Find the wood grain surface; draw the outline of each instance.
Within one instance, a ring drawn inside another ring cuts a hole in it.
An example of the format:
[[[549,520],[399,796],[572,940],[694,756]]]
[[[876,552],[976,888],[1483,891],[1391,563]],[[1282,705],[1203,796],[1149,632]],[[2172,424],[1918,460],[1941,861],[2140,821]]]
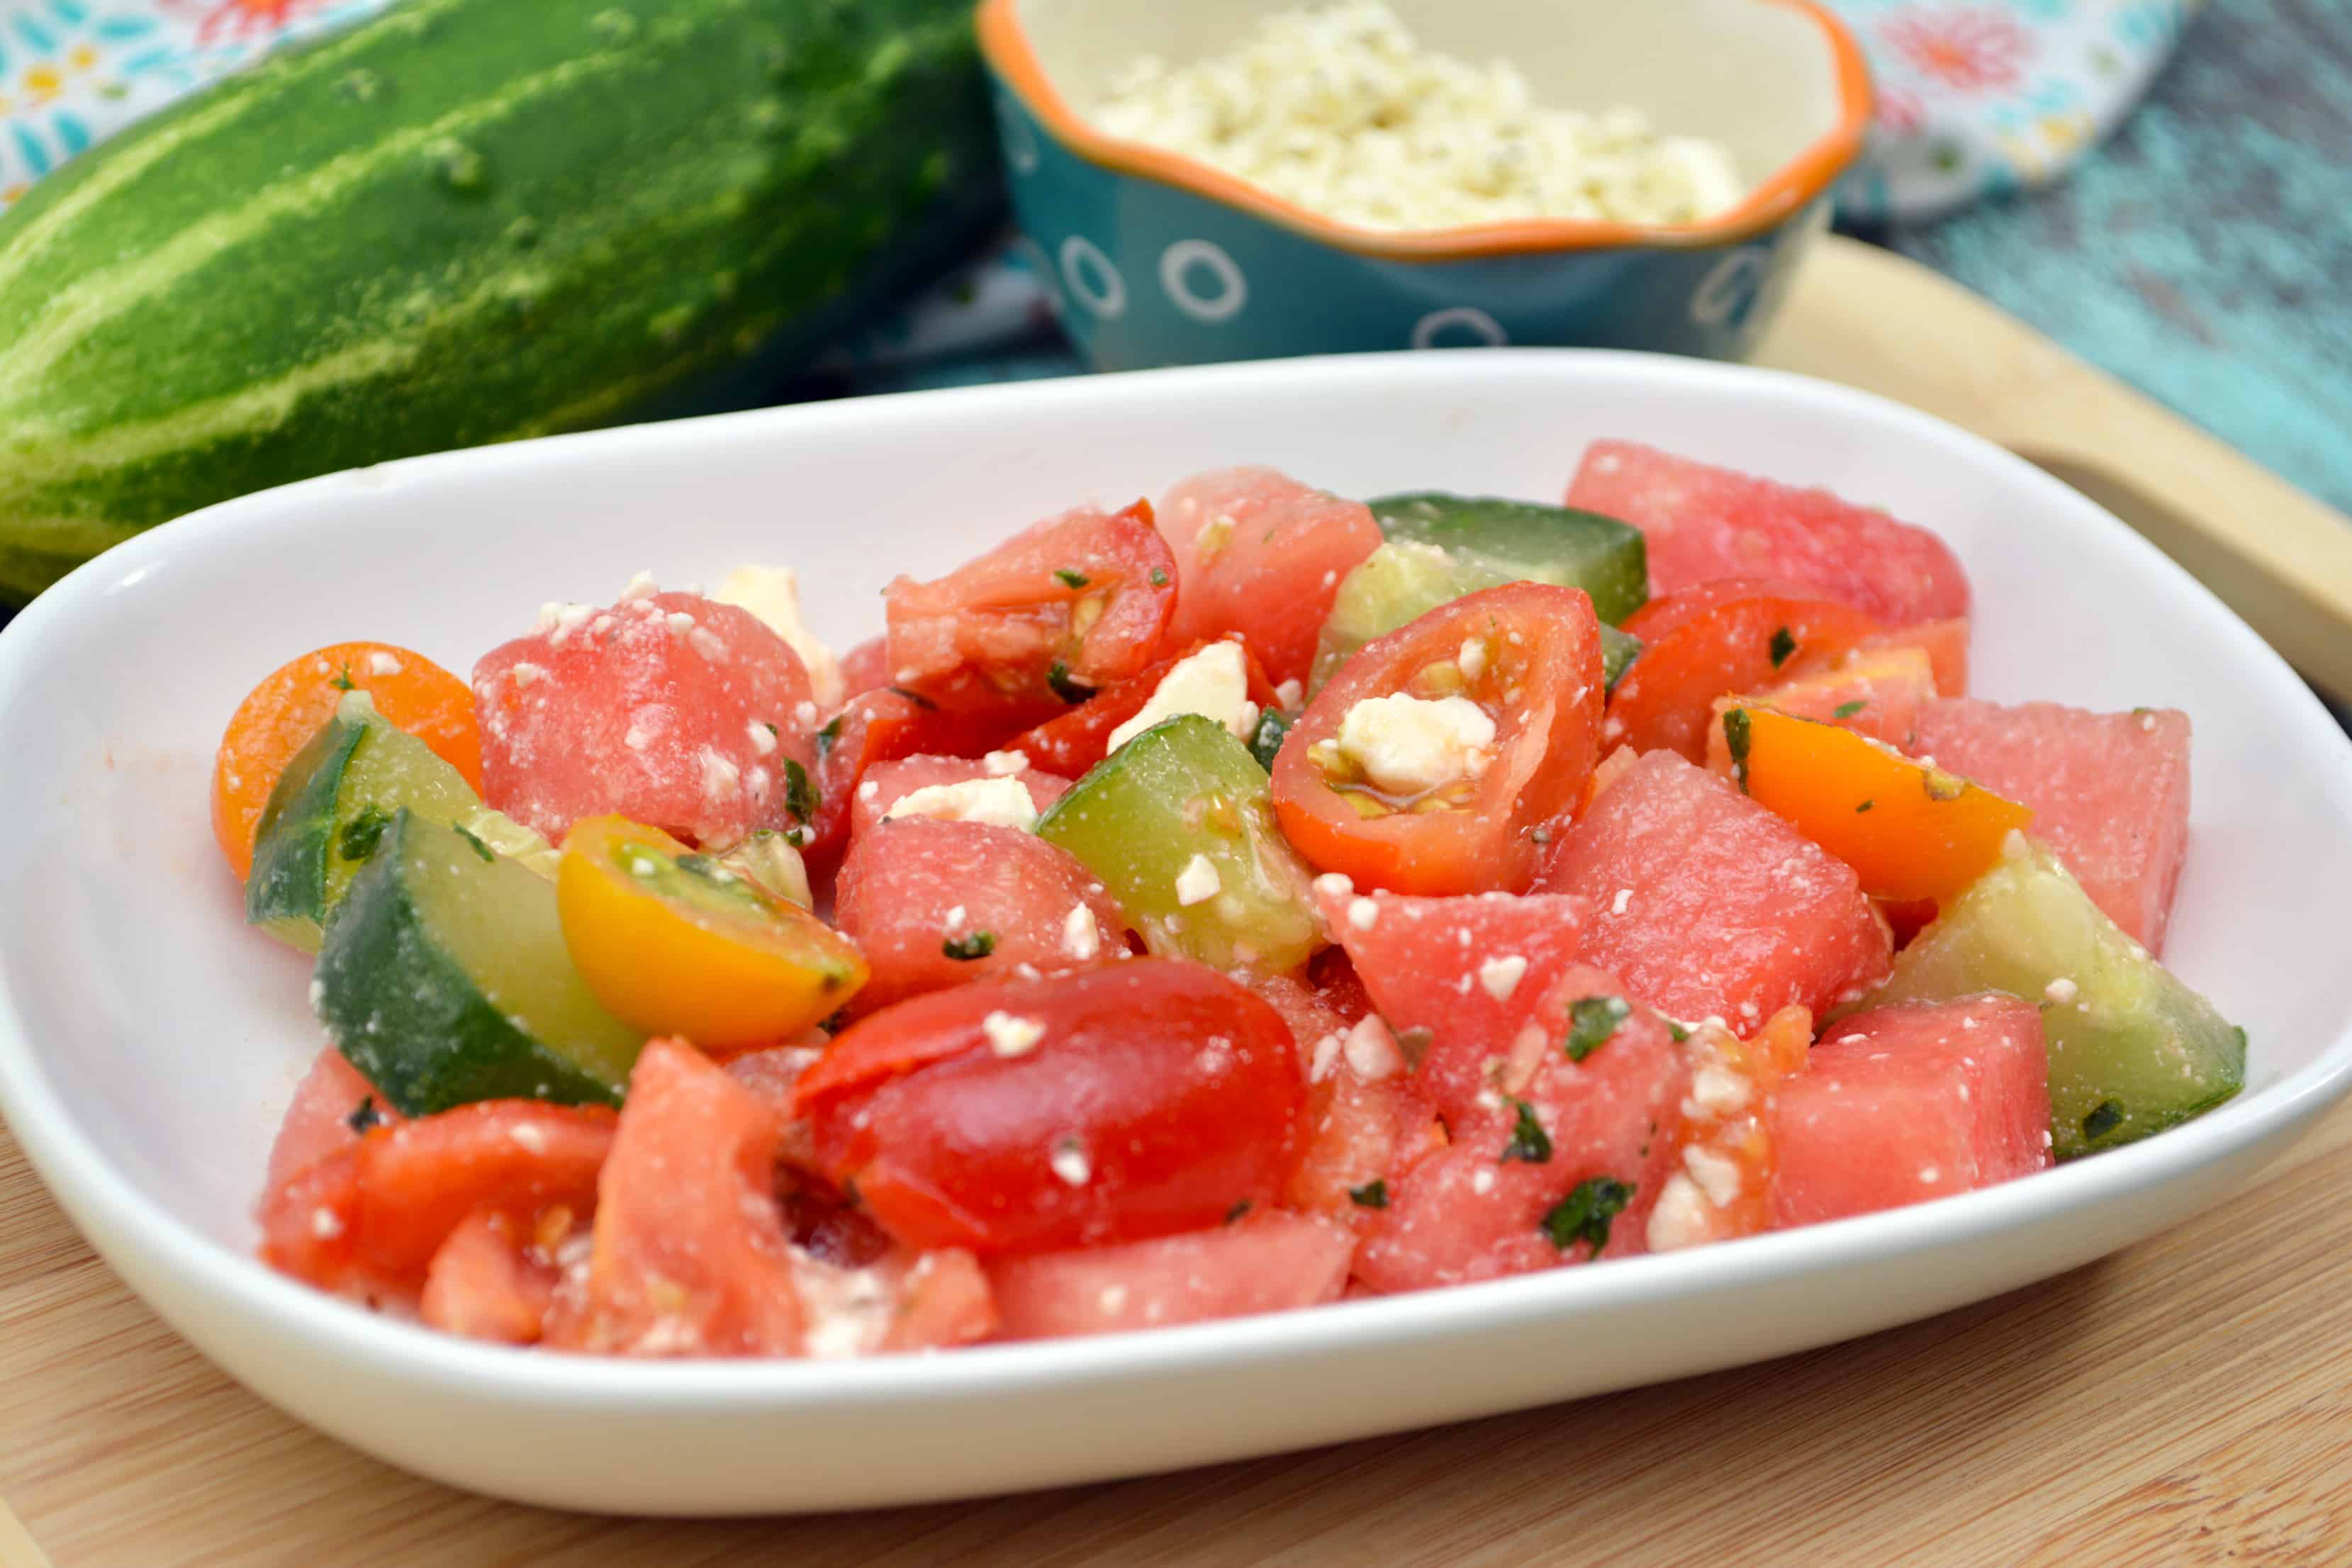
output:
[[[1722,1373],[1528,1413],[1250,1463],[979,1502],[798,1519],[704,1523],[596,1519],[491,1503],[393,1470],[296,1425],[245,1393],[188,1351],[87,1249],[0,1132],[0,1489],[58,1568],[379,1568],[416,1563],[600,1568],[841,1563],[884,1568],[1164,1568],[1253,1563],[1468,1568],[1606,1563],[1613,1568],[1982,1564],[2158,1568],[2352,1563],[2352,1300],[2339,1265],[2352,1237],[2352,1105],[2336,1112],[2244,1197],[2107,1260],[1978,1306],[1837,1347]]]

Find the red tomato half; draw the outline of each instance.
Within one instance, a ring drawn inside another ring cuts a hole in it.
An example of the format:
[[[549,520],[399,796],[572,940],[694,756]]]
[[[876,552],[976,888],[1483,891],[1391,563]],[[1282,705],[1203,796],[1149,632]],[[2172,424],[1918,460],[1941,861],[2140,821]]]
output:
[[[1645,644],[1610,699],[1601,736],[1606,746],[1628,745],[1638,752],[1669,748],[1693,762],[1703,762],[1715,699],[1751,692],[1822,664],[1852,648],[1880,628],[1869,616],[1800,585],[1762,579],[1721,579],[1654,600],[1628,618],[1623,629]]]
[[[1288,1174],[1304,1086],[1287,1025],[1268,1005],[1223,974],[1186,961],[1139,959],[1094,972],[1034,981],[987,981],[918,997],[852,1025],[795,1087],[795,1108],[809,1119],[825,1171],[900,1240],[919,1247],[961,1247],[984,1255],[1129,1241],[1217,1224],[1240,1203],[1269,1207]]]
[[[330,1289],[356,1289],[412,1291],[423,1286],[427,1266],[443,1243],[468,1215],[486,1206],[525,1216],[560,1206],[583,1215],[595,1203],[597,1175],[614,1142],[615,1117],[605,1108],[560,1106],[530,1100],[479,1101],[395,1126],[378,1126],[265,1194],[259,1211],[263,1259],[282,1271]]]
[[[1309,675],[1321,626],[1345,575],[1382,543],[1382,535],[1368,507],[1301,484],[1269,468],[1238,468],[1199,474],[1173,487],[1159,508],[1156,524],[1174,552],[1181,592],[1170,637],[1182,643],[1236,632],[1245,636],[1274,681],[1303,680]]]
[[[1109,734],[1141,710],[1171,668],[1209,644],[1201,640],[1153,662],[1131,677],[1108,689],[1086,702],[1032,729],[1009,743],[1008,749],[1025,752],[1034,767],[1074,780],[1107,756]],[[1274,686],[1265,668],[1243,642],[1249,698],[1262,711],[1277,703]]]
[[[1364,887],[1430,895],[1524,889],[1541,854],[1528,834],[1575,802],[1598,758],[1604,689],[1598,625],[1589,597],[1580,590],[1521,582],[1467,595],[1365,646],[1324,686],[1286,741],[1273,768],[1273,788],[1281,826],[1292,844],[1320,870],[1344,872]],[[1459,694],[1478,704],[1496,727],[1483,771],[1463,783],[1413,800],[1387,796],[1347,779],[1335,748],[1346,717],[1359,701],[1396,694],[1429,699]],[[1458,661],[1474,643],[1473,676]]]
[[[814,732],[816,803],[814,817],[803,854],[822,862],[839,853],[846,844],[859,787],[868,771],[881,763],[928,754],[975,757],[995,748],[1017,730],[1020,723],[982,714],[950,714],[913,693],[883,687],[856,695]]]
[[[890,680],[952,711],[1025,715],[1015,727],[1034,723],[1141,669],[1156,653],[1176,601],[1175,559],[1151,525],[1151,508],[1140,500],[1114,515],[1084,507],[1034,526],[944,577],[925,584],[899,576],[886,590]]]

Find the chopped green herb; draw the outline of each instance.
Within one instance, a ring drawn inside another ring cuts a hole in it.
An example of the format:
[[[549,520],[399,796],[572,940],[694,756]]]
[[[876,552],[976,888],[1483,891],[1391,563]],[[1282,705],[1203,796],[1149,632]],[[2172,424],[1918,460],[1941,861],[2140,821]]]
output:
[[[1865,813],[1873,809],[1874,803],[1874,799],[1865,799],[1858,805],[1855,809],[1857,814]]]
[[[928,711],[936,710],[936,703],[919,692],[895,685],[886,689],[890,692],[900,697],[921,710]]]
[[[963,937],[947,939],[942,944],[942,952],[949,958],[961,961],[972,961],[987,957],[995,950],[996,939],[993,933],[986,931],[974,931]]]
[[[1867,700],[1856,699],[1838,705],[1832,710],[1832,717],[1840,719],[1850,718],[1861,712],[1867,705]]]
[[[1797,651],[1797,642],[1789,628],[1784,626],[1775,630],[1769,644],[1769,651],[1773,667],[1778,669]]]
[[[1065,568],[1056,570],[1053,575],[1066,587],[1076,590],[1084,588],[1089,584],[1090,579],[1085,574],[1071,569]]]
[[[1548,1163],[1554,1151],[1549,1136],[1536,1115],[1532,1105],[1525,1100],[1516,1100],[1517,1118],[1512,1134],[1498,1156],[1498,1163],[1517,1161],[1529,1163]]]
[[[1154,567],[1150,574],[1150,581],[1152,586],[1165,586],[1169,580],[1167,573],[1163,568]]]
[[[1224,1216],[1223,1223],[1229,1226],[1236,1223],[1247,1214],[1253,1205],[1251,1200],[1243,1199],[1237,1201],[1229,1208]]]
[[[1580,1240],[1588,1243],[1595,1255],[1607,1246],[1612,1220],[1627,1206],[1634,1194],[1634,1185],[1605,1175],[1591,1178],[1578,1184],[1565,1198],[1544,1215],[1539,1227],[1557,1248],[1565,1251]]]
[[[1566,1053],[1571,1060],[1581,1062],[1612,1037],[1619,1026],[1630,1016],[1631,1008],[1624,999],[1614,995],[1587,997],[1572,1003],[1570,1009],[1570,1028],[1563,1043]]]
[[[785,804],[788,811],[802,823],[813,822],[820,805],[819,792],[803,764],[794,759],[787,758],[782,764],[786,779]]]
[[[1723,720],[1727,746],[1733,767],[1735,779],[1744,793],[1748,790],[1748,760],[1751,738],[1751,722],[1749,713],[1744,709],[1736,708],[1726,710]]]
[[[1048,684],[1056,695],[1066,702],[1074,704],[1083,702],[1095,695],[1095,689],[1075,679],[1065,661],[1056,660],[1052,664],[1047,676]]]
[[[390,823],[390,818],[377,807],[371,805],[343,826],[338,841],[339,853],[346,861],[362,862],[372,858]]]
[[[1362,1185],[1347,1189],[1349,1199],[1356,1205],[1374,1209],[1383,1209],[1387,1206],[1388,1196],[1384,1179],[1376,1179]]]
[[[2123,1121],[2125,1114],[2122,1105],[2115,1099],[2102,1101],[2083,1118],[2081,1124],[2085,1140],[2095,1140],[2112,1131]]]
[[[1691,1033],[1683,1024],[1670,1019],[1668,1025],[1670,1038],[1676,1044],[1686,1042]]]
[[[698,852],[677,857],[673,862],[677,869],[688,875],[711,880],[717,865],[713,858]]]
[[[837,1035],[848,1025],[845,1008],[827,1016],[820,1022],[818,1027],[828,1036]],[[855,1195],[851,1194],[851,1199],[855,1202]],[[848,1185],[845,1183],[845,1190]]]
[[[354,1134],[363,1134],[374,1127],[383,1124],[384,1120],[377,1108],[373,1095],[363,1096],[354,1110],[344,1119],[345,1124]]]
[[[348,692],[355,689],[355,684],[352,677],[350,666],[347,661],[331,680],[331,684],[337,689]]]
[[[764,727],[768,731],[772,739],[780,739],[781,731],[777,724],[768,721],[762,721]]]
[[[1278,710],[1269,708],[1260,717],[1248,743],[1249,749],[1257,761],[1270,772],[1285,738],[1293,721]]]
[[[494,852],[480,837],[462,825],[452,823],[456,831],[485,862],[495,863],[497,858]]]
[[[2143,706],[2136,706],[2129,710],[2135,716],[2147,716],[2154,713],[2156,710]]]
[[[828,755],[833,746],[838,742],[842,732],[845,715],[837,715],[816,732],[815,739],[816,754],[821,760]]]

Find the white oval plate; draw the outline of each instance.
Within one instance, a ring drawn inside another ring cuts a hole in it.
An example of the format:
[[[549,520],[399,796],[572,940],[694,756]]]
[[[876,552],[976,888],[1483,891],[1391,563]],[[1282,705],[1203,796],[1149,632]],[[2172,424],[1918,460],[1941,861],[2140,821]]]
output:
[[[852,1507],[1041,1487],[1240,1458],[1524,1407],[1790,1352],[1948,1310],[2080,1265],[2231,1195],[2352,1085],[2352,974],[2333,915],[2352,879],[2352,746],[2284,665],[2210,595],[2121,523],[2026,464],[1947,426],[1863,395],[1780,374],[1633,354],[1519,351],[1365,356],[1200,368],[808,405],[429,458],[309,482],[216,507],[125,544],[44,595],[0,641],[0,1110],[82,1232],[163,1319],[262,1397],[373,1455],[457,1486],[535,1503],[616,1511],[721,1513]],[[247,930],[207,831],[208,761],[227,714],[253,680],[300,649],[358,636],[410,644],[461,672],[551,599],[609,600],[635,570],[706,584],[747,560],[801,567],[817,631],[843,645],[879,628],[878,588],[897,571],[939,572],[1018,526],[1087,498],[1118,504],[1201,468],[1257,460],[1347,494],[1439,488],[1550,498],[1594,437],[1622,436],[1879,502],[1948,536],[1977,589],[1977,689],[1998,699],[2181,706],[2195,720],[2194,834],[2168,957],[2251,1034],[2247,1091],[2204,1120],[2142,1144],[1988,1192],[1750,1241],[1481,1285],[1157,1332],[845,1363],[610,1362],[491,1349],[382,1319],[273,1275],[253,1260],[250,1218],[270,1134],[320,1035],[307,1012],[304,961]]]

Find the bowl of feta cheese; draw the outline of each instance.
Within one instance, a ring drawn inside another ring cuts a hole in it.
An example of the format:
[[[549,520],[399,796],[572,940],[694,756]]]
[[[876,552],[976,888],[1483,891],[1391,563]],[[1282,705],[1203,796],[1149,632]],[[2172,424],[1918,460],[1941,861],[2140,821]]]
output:
[[[982,0],[978,16],[1018,223],[1076,345],[1106,370],[1351,351],[1532,344],[1647,349],[1731,360],[1745,355],[1769,320],[1805,247],[1827,224],[1832,187],[1860,151],[1872,101],[1862,52],[1840,21],[1805,0]]]

